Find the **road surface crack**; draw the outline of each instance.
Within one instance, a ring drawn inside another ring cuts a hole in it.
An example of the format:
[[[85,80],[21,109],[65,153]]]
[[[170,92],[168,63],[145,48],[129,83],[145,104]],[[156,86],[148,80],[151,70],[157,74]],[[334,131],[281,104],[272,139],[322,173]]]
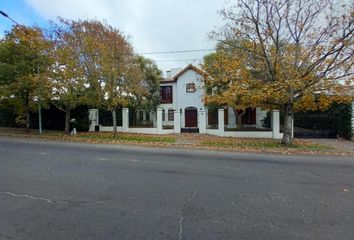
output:
[[[8,192],[0,191],[0,194],[8,195],[10,196],[24,198],[35,200],[39,200],[44,201],[49,203],[53,203],[53,201],[49,199],[41,197],[37,197],[29,195],[23,194],[17,194],[12,192]]]
[[[88,201],[84,201],[66,200],[54,200],[42,197],[40,197],[24,194],[19,194],[7,191],[0,191],[0,194],[6,195],[14,197],[29,199],[34,200],[44,201],[50,204],[59,203],[71,205],[90,204],[105,204],[105,203],[113,201],[112,199],[110,200],[94,201],[92,202]]]
[[[185,212],[186,208],[188,208],[190,204],[195,198],[197,194],[197,192],[199,191],[195,190],[192,196],[186,200],[181,210],[180,209],[181,215],[178,222],[179,222],[179,236],[178,240],[182,240],[183,238],[183,223],[185,216]]]

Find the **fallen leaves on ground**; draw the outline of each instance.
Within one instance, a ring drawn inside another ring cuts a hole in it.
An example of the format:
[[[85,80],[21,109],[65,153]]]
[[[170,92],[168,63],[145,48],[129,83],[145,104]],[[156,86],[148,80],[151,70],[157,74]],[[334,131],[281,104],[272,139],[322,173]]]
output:
[[[108,132],[103,132],[95,133],[89,132],[79,133],[74,136],[64,134],[63,132],[49,131],[41,135],[36,132],[12,131],[8,130],[4,131],[0,129],[1,134],[9,136],[19,136],[29,138],[39,138],[66,141],[93,143],[118,144],[124,144],[145,146],[158,147],[166,147],[196,149],[219,151],[249,152],[256,153],[269,153],[291,155],[297,154],[310,155],[325,155],[348,156],[354,156],[354,151],[345,151],[338,149],[313,143],[311,140],[301,139],[294,139],[292,146],[288,147],[281,144],[280,140],[268,139],[241,138],[227,137],[221,137],[204,134],[193,134],[189,133],[183,134],[172,134],[160,135],[148,134],[126,133],[118,132],[116,136]]]

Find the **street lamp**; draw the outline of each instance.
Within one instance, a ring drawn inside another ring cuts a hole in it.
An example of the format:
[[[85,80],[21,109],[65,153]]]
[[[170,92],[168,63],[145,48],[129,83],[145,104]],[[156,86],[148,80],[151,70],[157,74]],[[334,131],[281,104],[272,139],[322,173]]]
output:
[[[39,129],[39,134],[42,134],[42,124],[41,107],[41,99],[39,96],[38,101],[38,113]],[[16,26],[20,26],[20,24],[19,24],[13,19],[5,12],[1,10],[0,9],[0,14],[6,18],[7,18],[13,22]],[[37,65],[37,74],[39,74],[39,68]]]

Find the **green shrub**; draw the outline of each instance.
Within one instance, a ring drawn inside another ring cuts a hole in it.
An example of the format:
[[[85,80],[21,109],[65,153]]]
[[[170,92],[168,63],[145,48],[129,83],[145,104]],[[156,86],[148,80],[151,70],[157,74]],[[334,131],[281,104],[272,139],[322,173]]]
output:
[[[298,127],[315,130],[332,130],[337,132],[338,136],[343,138],[350,139],[352,136],[352,121],[351,123],[352,115],[352,108],[351,104],[343,104],[333,103],[330,108],[325,111],[315,111],[299,112],[294,114],[294,126]]]
[[[70,117],[76,119],[76,129],[79,131],[88,131],[89,127],[89,121],[88,114],[89,114],[88,110],[88,106],[82,105],[83,106],[79,106],[73,110]]]

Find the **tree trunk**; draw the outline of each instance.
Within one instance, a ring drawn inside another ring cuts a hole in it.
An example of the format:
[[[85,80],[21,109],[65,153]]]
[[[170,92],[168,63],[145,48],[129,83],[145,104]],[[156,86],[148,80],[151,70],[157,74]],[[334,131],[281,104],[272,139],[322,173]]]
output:
[[[113,127],[113,135],[115,136],[117,133],[117,121],[116,114],[116,110],[114,110],[116,109],[112,110]]]
[[[133,120],[132,118],[132,124],[133,126],[137,126],[137,112],[136,108],[133,108],[132,111],[132,116]]]
[[[242,128],[243,127],[242,120],[242,116],[244,115],[236,115],[237,117],[237,127]]]
[[[293,108],[292,103],[288,103],[285,107],[284,116],[284,127],[282,143],[283,144],[287,146],[291,145],[292,143],[292,126],[293,112]]]
[[[243,115],[246,113],[246,110],[242,110],[244,111],[240,114],[238,114],[237,109],[233,108],[233,110],[237,120],[236,124],[237,126],[237,128],[241,128],[243,127],[242,120]]]
[[[25,131],[28,132],[30,127],[30,114],[29,99],[29,94],[27,91],[26,95],[25,110],[26,120],[25,125],[26,123],[25,127]]]
[[[71,112],[70,109],[66,109],[65,114],[65,134],[70,134],[70,116]]]

